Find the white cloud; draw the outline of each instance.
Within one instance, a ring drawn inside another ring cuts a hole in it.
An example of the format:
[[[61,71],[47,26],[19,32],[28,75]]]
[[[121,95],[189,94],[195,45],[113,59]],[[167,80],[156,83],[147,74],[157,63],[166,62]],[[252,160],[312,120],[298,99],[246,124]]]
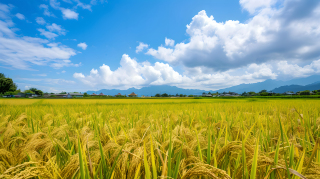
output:
[[[79,79],[83,79],[86,77],[81,73],[74,73],[73,76],[74,78]]]
[[[46,27],[49,31],[53,32],[57,32],[59,34],[65,35],[66,34],[66,30],[61,27],[61,25],[58,25],[54,23],[50,24],[52,25],[47,25]]]
[[[175,41],[171,39],[165,38],[165,44],[166,46],[170,46],[173,47],[175,42]]]
[[[87,46],[88,45],[84,42],[80,43],[77,45],[77,46],[83,49],[84,50],[86,50]]]
[[[58,10],[60,10],[62,12],[63,18],[64,19],[74,19],[78,20],[78,17],[79,13],[77,13],[74,11],[70,9],[66,8],[60,7],[60,2],[58,2],[55,0],[50,0],[50,6],[55,9]]]
[[[60,7],[60,2],[58,2],[55,0],[50,0],[50,6],[55,9],[59,9]]]
[[[40,28],[36,29],[40,32],[40,34],[44,36],[49,39],[53,39],[58,36],[57,34],[47,31],[44,29]]]
[[[72,1],[70,0],[62,0],[67,3],[72,4]]]
[[[18,19],[23,20],[25,19],[25,16],[23,14],[19,13],[18,13],[15,15]]]
[[[136,53],[138,53],[142,51],[147,48],[148,48],[149,45],[147,44],[142,43],[144,42],[139,42],[139,44],[136,48]]]
[[[36,20],[37,23],[41,25],[47,24],[46,23],[45,21],[44,18],[40,17],[37,17]]]
[[[44,77],[48,75],[46,74],[34,74],[31,76],[40,76]]]
[[[67,71],[64,70],[62,71],[61,72],[61,73],[65,73]]]
[[[61,11],[63,15],[64,20],[65,19],[74,19],[78,20],[78,16],[79,14],[74,11],[73,11],[69,9],[61,8]]]
[[[320,60],[315,60],[317,61],[314,61],[310,64],[302,67],[296,64],[290,64],[286,61],[281,61],[277,63],[277,70],[284,75],[296,78],[306,77],[312,75],[319,73],[320,73]]]
[[[241,6],[250,13],[252,14],[254,13],[258,10],[263,8],[270,7],[276,3],[278,1],[276,0],[241,0],[239,1]]]
[[[23,36],[16,35],[14,31],[15,28],[9,16],[10,12],[7,7],[7,10],[3,10],[3,5],[2,7],[0,3],[0,14],[2,14],[1,19],[5,18],[5,21],[0,19],[0,62],[4,67],[17,69],[34,70],[30,67],[33,65],[48,65],[56,67],[67,66],[79,66],[79,64],[74,64],[68,59],[72,56],[76,55],[76,51],[64,45],[56,43],[51,43],[46,39]],[[48,38],[53,38],[56,36],[42,29],[40,32]]]
[[[80,7],[84,9],[86,9],[92,11],[91,9],[91,5],[89,4],[85,4],[81,2],[79,1],[81,0],[76,0],[74,1],[78,3],[77,4],[76,7]]]
[[[49,9],[48,5],[42,4],[38,7],[41,9],[44,9],[44,13],[42,13],[46,16],[50,16],[48,17],[52,16],[50,17],[55,17],[55,15],[49,11]]]
[[[320,57],[320,25],[317,20],[320,19],[320,1],[297,1],[281,0],[276,3],[282,3],[276,6],[273,1],[266,0],[265,2],[247,3],[254,0],[240,2],[245,10],[255,11],[254,15],[248,20],[243,23],[235,20],[229,20],[225,22],[217,22],[212,16],[208,16],[205,11],[201,11],[193,17],[191,23],[187,25],[186,33],[191,37],[187,41],[175,44],[173,48],[169,48],[160,46],[156,49],[150,48],[147,53],[158,59],[168,62],[172,65],[178,66],[181,65],[188,68],[201,67],[211,68],[214,72],[221,72],[233,69],[244,67],[253,63],[261,64],[264,63],[273,63],[273,61],[280,61],[286,59],[287,61],[306,62],[310,63]]]
[[[40,82],[48,84],[62,85],[67,84],[75,84],[75,81],[70,80],[60,79],[44,78],[17,78],[17,80],[25,81]],[[28,86],[29,88],[31,87],[29,86]]]
[[[111,71],[110,67],[104,64],[100,66],[99,70],[93,69],[90,71],[90,75],[86,76],[81,73],[74,73],[73,77],[81,81],[85,84],[90,86],[94,86],[98,84],[102,84],[107,85],[111,87],[118,87],[122,88],[134,86],[139,87],[146,85],[153,84],[163,84],[183,82],[182,81],[184,77],[178,73],[174,71],[172,67],[167,64],[157,62],[153,65],[155,66],[138,63],[133,59],[131,59],[128,55],[124,54],[121,59],[120,64],[121,65],[116,71]]]
[[[274,79],[277,75],[273,73],[271,67],[264,64],[260,65],[254,64],[246,68],[247,71],[240,75],[231,75],[232,71],[212,74],[209,74],[203,71],[203,69],[199,68],[185,69],[189,73],[184,75],[180,74],[176,71],[168,64],[157,62],[153,65],[147,62],[139,63],[135,60],[124,54],[121,59],[119,68],[113,71],[111,70],[109,66],[104,64],[98,69],[92,69],[89,75],[85,75],[82,73],[74,73],[73,77],[84,83],[86,85],[92,88],[98,86],[101,88],[113,88],[126,89],[132,87],[140,88],[151,85],[174,85],[182,88],[205,89],[209,89],[214,90],[244,83],[251,83],[263,81],[270,78]]]

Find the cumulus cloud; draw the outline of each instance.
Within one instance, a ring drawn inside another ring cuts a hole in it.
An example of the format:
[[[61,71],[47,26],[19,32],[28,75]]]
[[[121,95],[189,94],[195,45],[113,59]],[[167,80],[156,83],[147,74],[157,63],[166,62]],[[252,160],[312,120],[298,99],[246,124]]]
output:
[[[81,81],[85,84],[90,86],[94,86],[99,84],[103,84],[107,86],[114,87],[127,88],[132,86],[139,87],[151,84],[158,84],[156,85],[164,84],[177,83],[182,82],[184,77],[177,72],[171,67],[167,64],[157,62],[153,65],[146,63],[142,64],[132,59],[126,54],[124,54],[121,59],[120,64],[121,65],[116,71],[112,71],[109,66],[104,64],[100,66],[99,70],[93,68],[90,72],[90,75],[86,76],[81,73],[74,73],[73,77]]]
[[[50,0],[50,6],[53,8],[61,11],[63,16],[63,19],[74,19],[78,20],[78,16],[80,14],[70,9],[66,8],[60,7],[60,2],[59,2],[55,0]]]
[[[45,22],[44,18],[40,17],[37,17],[36,20],[37,23],[41,25],[42,25],[46,24],[46,20]]]
[[[61,27],[61,25],[58,25],[54,23],[50,24],[52,25],[47,25],[46,27],[49,31],[54,32],[56,32],[61,35],[65,35],[66,34],[66,30]]]
[[[239,1],[241,6],[250,13],[252,14],[256,12],[257,10],[265,8],[268,8],[275,4],[278,1],[276,0],[241,0]]]
[[[76,55],[75,50],[59,43],[51,43],[46,39],[30,37],[26,36],[19,36],[15,34],[14,30],[14,25],[9,17],[10,12],[8,8],[7,9],[1,8],[2,7],[9,7],[7,6],[1,6],[3,4],[0,4],[0,59],[0,63],[7,66],[7,67],[19,69],[32,70],[31,65],[49,65],[58,68],[64,66],[77,66],[80,64],[74,64],[68,59],[72,56]],[[48,38],[53,38],[57,36],[43,29],[38,29],[42,34]]]
[[[165,40],[165,44],[166,46],[170,46],[173,47],[175,42],[174,40],[170,39],[169,40],[166,36]]]
[[[62,12],[64,20],[65,19],[74,19],[78,20],[78,17],[79,13],[77,13],[74,11],[70,9],[61,8],[61,12]]]
[[[136,53],[138,53],[142,51],[147,48],[148,48],[149,45],[147,44],[142,43],[144,42],[139,42],[139,44],[136,48]]]
[[[88,45],[84,42],[80,43],[77,45],[77,46],[83,49],[84,50],[86,50],[87,46]]]
[[[57,34],[47,31],[44,29],[40,28],[36,29],[40,32],[40,34],[44,36],[49,39],[53,39],[58,36]]]
[[[42,13],[46,16],[50,16],[48,17],[52,16],[50,17],[55,17],[55,15],[49,11],[49,9],[48,5],[42,4],[39,6],[39,8],[44,10],[44,13]]]
[[[18,19],[23,20],[25,19],[25,16],[23,14],[19,13],[18,13],[15,15]]]
[[[88,86],[93,87],[97,86],[105,88],[117,88],[126,89],[132,87],[140,88],[151,85],[174,85],[182,88],[205,89],[209,89],[213,90],[232,86],[243,83],[250,83],[263,81],[264,79],[276,78],[277,74],[273,73],[271,67],[264,64],[261,65],[253,64],[247,68],[248,70],[239,75],[232,75],[232,71],[210,74],[206,73],[200,68],[196,69],[194,68],[187,70],[188,74],[181,74],[173,69],[169,64],[158,62],[151,64],[147,62],[139,63],[135,60],[131,58],[126,54],[124,54],[121,59],[119,68],[113,71],[111,70],[109,66],[104,64],[98,69],[92,69],[88,75],[84,75],[83,73],[74,73],[73,77]]]
[[[28,81],[39,82],[43,82],[49,84],[63,85],[66,84],[75,84],[75,81],[70,80],[60,79],[44,78],[17,78],[17,80]]]
[[[165,61],[173,65],[181,65],[189,68],[202,67],[210,68],[217,72],[222,72],[227,70],[240,68],[251,64],[274,63],[273,61],[283,61],[310,62],[319,59],[320,55],[320,25],[317,20],[320,19],[320,1],[294,1],[284,0],[278,1],[281,5],[274,6],[275,1],[268,0],[264,1],[244,0],[240,2],[244,9],[255,13],[251,18],[243,23],[235,20],[229,20],[225,22],[217,22],[213,16],[208,16],[204,10],[193,17],[191,23],[187,25],[186,31],[190,38],[189,41],[178,43],[172,48],[167,48],[160,45],[157,49],[151,48],[146,53],[158,59]]]
[[[320,73],[320,60],[315,60],[317,61],[313,61],[311,64],[303,66],[302,67],[296,64],[290,64],[286,61],[281,61],[277,63],[278,71],[283,74],[287,76],[300,77],[305,77],[319,73]]]
[[[82,9],[86,9],[92,11],[91,9],[91,5],[89,4],[85,4],[81,2],[79,1],[81,0],[75,0],[76,4],[77,3],[76,7],[81,7]]]

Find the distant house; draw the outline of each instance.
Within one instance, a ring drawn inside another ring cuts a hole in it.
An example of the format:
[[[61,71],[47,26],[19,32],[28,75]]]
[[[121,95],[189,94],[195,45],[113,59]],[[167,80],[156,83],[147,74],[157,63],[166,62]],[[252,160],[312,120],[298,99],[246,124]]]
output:
[[[3,95],[2,97],[7,98],[11,98],[15,96],[13,95]]]
[[[208,94],[204,92],[203,94],[202,92],[202,97],[212,97],[212,95],[208,93]]]
[[[273,95],[277,93],[274,92],[270,91],[269,90],[268,95]]]
[[[54,94],[52,95],[57,97],[64,98],[65,98],[69,95],[67,94],[63,94],[57,93],[59,94]],[[71,97],[71,96],[70,95],[70,97]]]
[[[127,96],[132,97],[138,97],[136,96],[138,95],[133,92]]]
[[[241,96],[237,93],[233,92],[229,92],[227,93],[223,93],[218,96],[225,97],[234,97]]]
[[[121,93],[116,94],[118,95],[114,95],[117,97],[121,97],[122,96]]]
[[[25,97],[32,97],[33,94],[31,93],[25,93]]]
[[[293,92],[288,91],[282,94],[286,95],[297,95]]]
[[[212,94],[202,94],[202,97],[212,97]]]
[[[68,93],[67,96],[68,98],[73,97],[83,97],[84,94],[80,93]]]
[[[95,96],[98,95],[94,93],[92,94],[91,95],[91,96]]]
[[[104,96],[104,94],[102,92],[98,95],[100,96]]]
[[[26,94],[24,93],[18,93],[17,95],[21,97],[26,97]]]

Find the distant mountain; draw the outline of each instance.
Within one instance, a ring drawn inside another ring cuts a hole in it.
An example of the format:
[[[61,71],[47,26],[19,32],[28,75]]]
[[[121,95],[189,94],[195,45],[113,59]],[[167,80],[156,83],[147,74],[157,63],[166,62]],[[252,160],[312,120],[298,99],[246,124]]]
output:
[[[133,92],[135,93],[139,96],[143,95],[148,96],[153,96],[158,93],[161,94],[165,93],[173,95],[179,94],[183,94],[190,95],[190,94],[195,95],[200,95],[204,92],[209,92],[213,93],[215,91],[209,91],[194,89],[184,89],[173,86],[166,85],[162,85],[160,86],[154,86],[144,87],[140,89],[132,88],[126,89],[128,90],[109,89],[102,89],[98,91],[89,91],[86,93],[90,94],[94,93],[97,94],[101,93],[101,92],[106,95],[112,95],[112,96],[117,94],[120,93],[123,95],[127,95]]]
[[[263,82],[254,83],[250,84],[242,84],[235,86],[223,89],[218,90],[219,93],[226,92],[230,92],[228,91],[240,93],[254,91],[254,92],[258,92],[262,90],[272,91],[273,89],[278,88],[282,86],[296,85],[303,86],[311,84],[320,82],[320,75],[314,75],[312,76],[311,76],[304,78],[295,79],[287,81],[273,80],[270,79]],[[291,91],[293,90],[288,90]]]
[[[102,89],[98,91],[89,91],[86,93],[90,94],[94,93],[97,94],[102,93],[106,95],[115,95],[119,93],[123,95],[127,95],[133,92],[139,96],[143,95],[148,96],[153,96],[158,93],[161,94],[165,93],[173,95],[178,94],[184,94],[188,95],[191,94],[196,95],[200,95],[204,92],[209,92],[214,93],[218,91],[219,93],[226,92],[235,92],[240,94],[244,92],[249,92],[251,91],[258,92],[262,90],[273,91],[275,90],[281,93],[288,91],[292,91],[297,92],[295,91],[312,90],[316,90],[320,89],[317,85],[320,85],[320,75],[314,75],[309,77],[290,80],[288,81],[272,80],[270,79],[263,82],[248,84],[242,84],[235,86],[223,89],[212,91],[208,91],[196,89],[184,89],[173,86],[166,85],[158,86],[154,86],[144,87],[140,89],[130,88],[126,90],[110,89]]]
[[[283,86],[273,89],[272,91],[276,93],[283,93],[287,91],[291,91],[295,92],[307,90],[313,91],[314,90],[320,90],[320,82],[316,83],[315,83],[303,86],[301,85],[291,85]]]

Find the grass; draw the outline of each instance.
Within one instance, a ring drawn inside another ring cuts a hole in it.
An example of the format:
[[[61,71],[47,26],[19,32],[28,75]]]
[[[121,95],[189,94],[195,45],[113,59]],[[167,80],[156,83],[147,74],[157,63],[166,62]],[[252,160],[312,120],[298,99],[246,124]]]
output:
[[[210,178],[273,178],[320,178],[320,101],[316,99],[233,99],[189,99],[0,99],[0,178],[36,178],[40,179],[49,178],[95,178],[121,179],[168,178],[180,179],[199,178],[203,179]]]

